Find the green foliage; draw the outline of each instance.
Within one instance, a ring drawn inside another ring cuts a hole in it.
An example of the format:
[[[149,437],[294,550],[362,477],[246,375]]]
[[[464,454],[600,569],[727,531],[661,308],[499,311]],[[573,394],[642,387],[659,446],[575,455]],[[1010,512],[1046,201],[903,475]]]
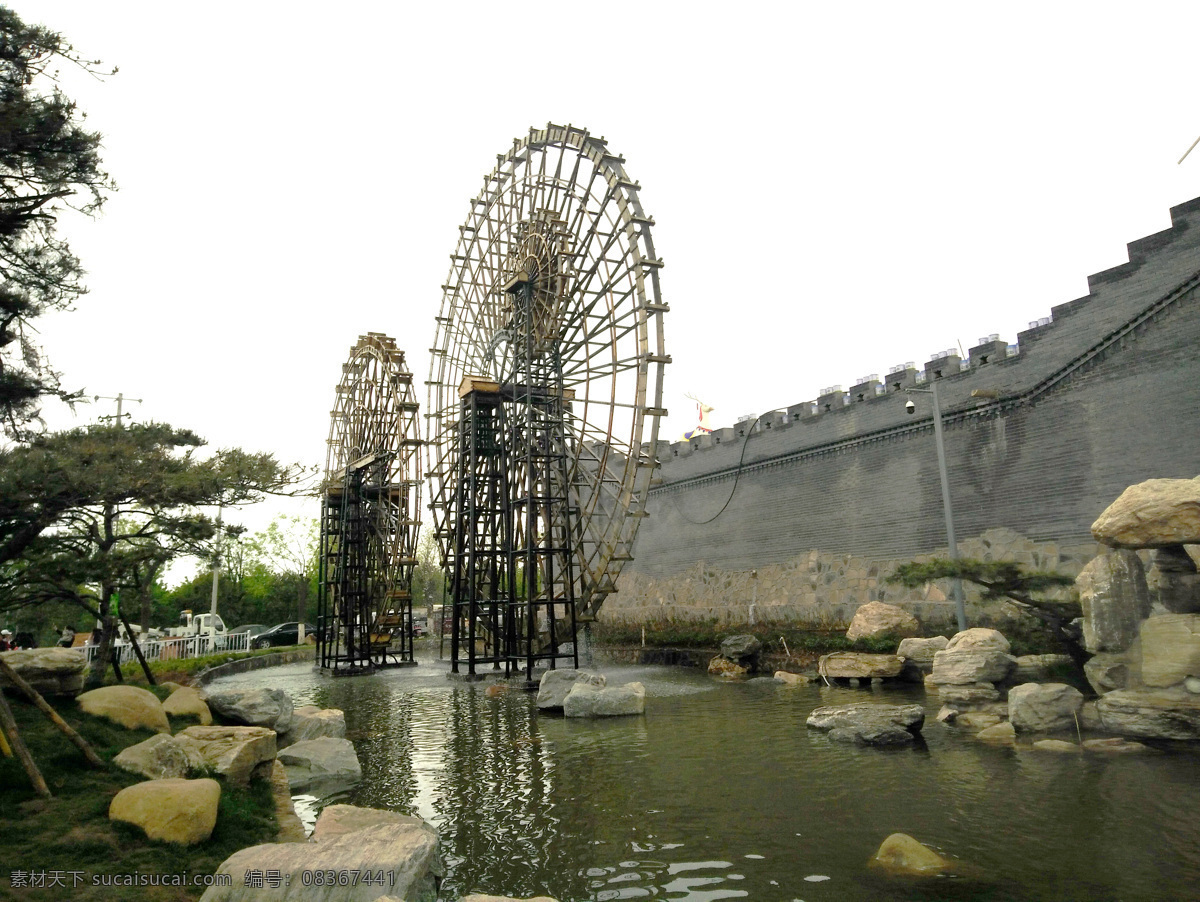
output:
[[[83,269],[66,241],[56,234],[57,220],[64,207],[92,216],[116,187],[100,166],[100,134],[85,129],[75,104],[60,92],[52,66],[64,62],[97,75],[98,62],[83,60],[59,34],[23,22],[13,11],[0,6],[0,180],[0,418],[6,431],[19,435],[37,414],[37,399],[52,394],[71,401],[78,396],[61,390],[57,374],[51,370],[33,342],[30,321],[51,309],[66,309],[86,291],[82,283]]]
[[[435,605],[441,605],[448,588],[446,576],[440,564],[440,552],[432,534],[428,531],[421,535],[417,551],[417,563],[413,568],[411,588],[414,610],[425,610],[428,614]]]
[[[1043,592],[1074,584],[1074,577],[1047,571],[1025,572],[1019,564],[1009,561],[983,561],[972,559],[937,559],[930,562],[901,564],[886,581],[914,588],[939,579],[960,578],[974,583],[984,588],[984,597],[988,599],[1012,598],[1014,594],[1021,595]]]

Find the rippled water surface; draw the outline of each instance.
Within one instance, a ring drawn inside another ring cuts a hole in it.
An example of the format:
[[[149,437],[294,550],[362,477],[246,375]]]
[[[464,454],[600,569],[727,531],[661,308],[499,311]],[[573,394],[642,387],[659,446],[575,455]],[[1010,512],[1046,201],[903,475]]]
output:
[[[342,708],[365,774],[362,786],[333,800],[421,815],[438,828],[449,873],[441,895],[449,900],[471,891],[572,900],[660,898],[696,902],[740,898],[756,900],[1147,900],[1200,898],[1200,751],[1180,747],[1134,756],[1068,755],[990,747],[935,722],[936,704],[921,688],[882,691],[823,687],[785,688],[768,679],[728,684],[682,668],[599,667],[612,685],[637,680],[647,687],[646,715],[584,722],[538,712],[532,694],[517,690],[488,695],[486,683],[450,682],[443,663],[425,660],[418,667],[353,678],[324,678],[306,665],[293,665],[220,680],[214,688],[267,685],[286,689],[298,704]],[[818,705],[867,700],[925,704],[928,715],[921,749],[879,750],[837,744],[804,726],[809,712]],[[967,866],[970,877],[896,880],[866,867],[882,840],[893,832],[906,832]],[[310,818],[325,800],[300,799]]]

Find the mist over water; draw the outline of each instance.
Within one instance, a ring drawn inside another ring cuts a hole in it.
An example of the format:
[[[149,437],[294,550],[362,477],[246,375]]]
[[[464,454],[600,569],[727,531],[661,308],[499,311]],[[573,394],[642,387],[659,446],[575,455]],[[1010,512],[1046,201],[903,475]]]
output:
[[[549,895],[561,901],[659,898],[697,902],[737,898],[760,900],[1149,900],[1193,898],[1200,881],[1199,749],[1179,745],[1143,755],[1062,755],[989,746],[935,722],[936,704],[921,688],[858,690],[820,686],[789,689],[768,679],[728,684],[683,668],[600,667],[611,685],[637,680],[647,685],[646,715],[584,722],[537,711],[533,694],[516,690],[488,697],[485,683],[451,682],[444,663],[426,660],[420,666],[353,678],[322,677],[306,665],[292,665],[219,680],[214,689],[266,685],[287,690],[296,703],[342,708],[364,772],[360,787],[325,799],[299,797],[298,808],[311,822],[321,805],[336,801],[420,815],[438,828],[448,872],[441,897],[450,900],[472,891],[518,896]],[[921,703],[927,708],[924,742],[914,749],[882,750],[837,744],[804,724],[813,707],[853,701]],[[880,844],[892,832],[904,832],[969,866],[970,877],[896,880],[866,866]]]

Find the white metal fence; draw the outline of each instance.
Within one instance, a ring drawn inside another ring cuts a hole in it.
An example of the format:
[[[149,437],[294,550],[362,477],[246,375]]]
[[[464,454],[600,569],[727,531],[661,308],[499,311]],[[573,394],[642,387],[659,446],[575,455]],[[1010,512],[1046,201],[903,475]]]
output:
[[[237,633],[212,637],[206,635],[159,639],[153,638],[139,638],[139,646],[146,660],[167,660],[192,658],[214,653],[244,651],[248,650],[249,633]],[[135,662],[136,658],[132,645],[122,639],[113,648],[120,664]],[[97,645],[84,645],[83,649],[87,660],[92,662],[98,650]]]

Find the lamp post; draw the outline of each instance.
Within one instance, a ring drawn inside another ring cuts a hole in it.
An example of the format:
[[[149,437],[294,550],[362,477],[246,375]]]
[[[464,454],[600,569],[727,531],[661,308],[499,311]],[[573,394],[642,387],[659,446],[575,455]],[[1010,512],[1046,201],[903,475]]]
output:
[[[942,418],[937,389],[937,380],[929,382],[931,387],[927,389],[907,388],[905,393],[930,393],[932,397],[934,431],[941,490],[949,553],[949,559],[958,560],[958,552],[953,523],[952,508],[944,446]],[[967,625],[961,579],[956,578],[952,580],[951,595],[954,600],[959,631],[966,631]],[[915,413],[915,405],[910,401],[905,407],[910,414]]]

